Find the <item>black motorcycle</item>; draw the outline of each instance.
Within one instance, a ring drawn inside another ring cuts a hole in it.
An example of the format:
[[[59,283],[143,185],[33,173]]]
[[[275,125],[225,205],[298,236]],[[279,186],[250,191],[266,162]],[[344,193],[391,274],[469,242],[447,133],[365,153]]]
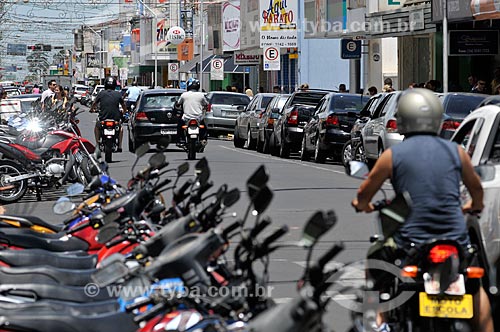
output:
[[[181,143],[179,146],[184,149],[187,153],[188,160],[196,160],[196,152],[204,152],[205,145],[200,138],[201,132],[205,127],[202,123],[195,119],[191,119],[186,124],[182,126],[183,132],[184,130],[185,143]]]
[[[118,151],[118,146],[119,136],[121,128],[121,122],[111,119],[107,119],[102,121],[101,120],[101,124],[100,128],[101,132],[99,144],[100,150],[104,152],[105,156],[105,161],[108,163],[112,162],[112,153]]]

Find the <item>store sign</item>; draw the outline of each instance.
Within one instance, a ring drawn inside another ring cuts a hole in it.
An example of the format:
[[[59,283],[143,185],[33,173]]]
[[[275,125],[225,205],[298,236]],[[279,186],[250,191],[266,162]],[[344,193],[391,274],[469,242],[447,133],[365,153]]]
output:
[[[264,48],[272,46],[279,47],[298,47],[297,38],[298,1],[299,0],[260,0],[260,47]]]
[[[225,2],[222,9],[223,27],[223,51],[234,51],[239,50],[240,46],[240,24],[241,26],[240,17],[240,0],[234,1]]]
[[[260,63],[260,56],[261,56],[258,52],[254,51],[235,51],[233,55],[235,65],[241,65],[245,66],[252,65],[259,65]]]
[[[174,26],[169,29],[167,33],[167,40],[171,42],[172,44],[176,45],[180,44],[184,41],[186,37],[186,33],[182,27]]]
[[[100,59],[98,58],[97,57],[95,53],[86,53],[86,68],[99,68],[100,66]]]
[[[449,39],[450,44],[449,49],[449,55],[456,56],[488,55],[497,55],[499,50],[499,34],[498,30],[454,30],[449,33],[450,38]]]
[[[224,60],[219,58],[216,58],[211,60],[211,80],[224,80]]]
[[[179,80],[179,63],[173,62],[168,64],[168,80]]]
[[[278,71],[281,69],[280,58],[280,51],[279,47],[269,47],[264,49],[264,70],[267,71]]]

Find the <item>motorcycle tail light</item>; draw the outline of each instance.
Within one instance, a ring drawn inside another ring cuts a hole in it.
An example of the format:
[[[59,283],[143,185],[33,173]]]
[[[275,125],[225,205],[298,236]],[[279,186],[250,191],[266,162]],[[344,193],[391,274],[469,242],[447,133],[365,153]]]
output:
[[[484,269],[480,267],[468,267],[466,271],[467,271],[467,278],[474,279],[479,279],[483,277],[484,275]]]
[[[413,278],[417,277],[418,271],[418,267],[416,266],[405,266],[401,271],[401,277],[406,277]]]
[[[442,263],[451,256],[454,255],[458,256],[458,250],[455,246],[447,244],[442,244],[434,246],[429,252],[429,256],[428,257],[431,263]]]
[[[191,126],[197,126],[198,124],[198,122],[194,119],[193,119],[189,121],[188,125]]]
[[[113,121],[104,121],[104,125],[107,127],[113,127],[115,124],[115,122]]]

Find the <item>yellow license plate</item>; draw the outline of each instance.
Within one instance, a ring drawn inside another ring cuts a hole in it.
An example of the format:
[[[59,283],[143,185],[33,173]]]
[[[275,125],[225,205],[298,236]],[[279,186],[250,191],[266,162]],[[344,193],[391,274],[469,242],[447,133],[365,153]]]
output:
[[[425,317],[450,318],[469,319],[473,317],[473,297],[469,293],[462,296],[449,296],[429,295],[423,292],[419,292],[419,308],[420,316]]]

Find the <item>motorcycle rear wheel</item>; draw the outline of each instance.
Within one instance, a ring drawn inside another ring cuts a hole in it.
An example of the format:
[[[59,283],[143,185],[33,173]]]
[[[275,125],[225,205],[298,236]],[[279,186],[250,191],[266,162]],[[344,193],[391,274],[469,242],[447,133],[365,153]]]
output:
[[[111,163],[112,161],[113,143],[113,141],[109,139],[107,140],[105,140],[104,144],[105,160],[107,163]]]
[[[26,173],[24,169],[20,166],[12,161],[6,160],[0,160],[0,203],[12,203],[16,202],[22,198],[25,194],[27,190],[28,186],[27,180],[23,180],[8,184],[4,181],[9,177],[18,176]]]
[[[196,140],[190,140],[188,143],[188,160],[195,160],[196,158]]]

